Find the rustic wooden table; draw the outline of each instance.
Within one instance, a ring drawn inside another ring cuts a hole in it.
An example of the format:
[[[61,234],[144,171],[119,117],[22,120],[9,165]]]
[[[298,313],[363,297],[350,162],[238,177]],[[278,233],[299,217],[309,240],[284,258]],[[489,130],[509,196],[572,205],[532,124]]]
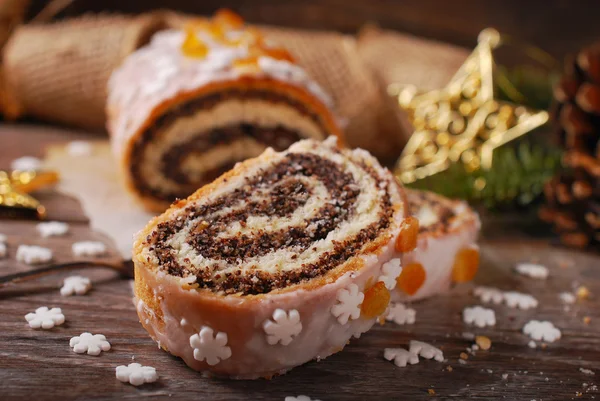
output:
[[[64,273],[0,289],[0,400],[111,400],[150,397],[155,399],[236,400],[283,400],[285,396],[302,394],[323,400],[419,400],[423,399],[486,400],[560,400],[600,398],[596,385],[600,380],[600,310],[596,299],[600,296],[600,256],[552,246],[547,239],[526,236],[502,223],[503,219],[483,219],[488,226],[481,243],[483,261],[476,283],[530,293],[540,301],[538,309],[523,311],[497,305],[490,306],[496,311],[497,323],[494,328],[480,329],[463,324],[461,314],[464,307],[481,303],[471,295],[472,285],[454,289],[451,293],[414,304],[418,318],[414,325],[400,326],[389,323],[374,329],[349,345],[344,351],[322,361],[309,363],[273,380],[235,381],[208,379],[187,368],[183,362],[159,349],[140,325],[133,305],[130,280],[120,278],[113,272],[95,268],[82,269],[94,282],[93,290],[85,296],[62,297],[58,292]],[[72,228],[68,236],[43,239],[37,234],[34,221],[0,220],[0,232],[8,235],[8,258],[0,261],[0,276],[32,268],[14,261],[18,244],[37,244],[54,248],[57,262],[72,260],[70,245],[77,240],[98,239],[110,244],[110,240],[99,233],[92,232],[77,201],[51,190],[37,195],[48,208],[49,218],[68,222]],[[23,155],[42,156],[45,145],[82,138],[82,134],[55,129],[30,126],[0,126],[0,168],[9,166],[11,160]],[[425,361],[400,369],[383,358],[383,348],[406,346],[411,339],[426,341],[442,348],[447,362]],[[521,333],[523,325],[531,319],[549,320],[562,330],[562,340],[533,350],[527,346],[530,339]],[[134,387],[115,380],[115,367],[133,361],[156,367],[160,377],[157,383]],[[111,350],[97,357],[77,354],[69,348],[69,338],[87,331],[104,334],[113,346]],[[28,327],[23,315],[43,305],[62,308],[66,318],[65,324],[50,330],[33,330]],[[548,280],[536,280],[516,275],[513,270],[515,262],[536,261],[550,267]],[[478,351],[463,364],[458,363],[460,353],[473,343],[463,333],[485,334],[493,341],[490,351]],[[569,291],[582,283],[592,292],[592,299],[577,302],[567,312],[557,296],[562,291]],[[596,370],[596,376],[581,372],[581,368]],[[116,252],[112,250],[107,259],[117,260]],[[584,317],[592,319],[586,325]]]

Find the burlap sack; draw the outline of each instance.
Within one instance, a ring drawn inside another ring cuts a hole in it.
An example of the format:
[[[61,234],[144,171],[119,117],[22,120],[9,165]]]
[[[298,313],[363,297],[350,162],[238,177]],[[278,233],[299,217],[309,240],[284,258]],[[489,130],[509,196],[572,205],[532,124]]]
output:
[[[393,31],[383,30],[375,26],[367,26],[360,31],[357,42],[358,53],[363,61],[374,74],[385,92],[383,104],[379,109],[379,129],[383,132],[399,132],[402,136],[400,140],[403,146],[412,133],[412,127],[399,108],[395,98],[388,95],[386,89],[391,84],[414,85],[421,90],[429,90],[444,87],[460,67],[470,52],[466,49]]]
[[[91,129],[103,128],[105,121],[106,84],[113,69],[121,63],[126,56],[149,40],[152,34],[163,26],[162,14],[147,14],[137,17],[113,16],[108,15],[86,16],[58,23],[39,25],[23,25],[17,29],[6,45],[3,54],[3,84],[8,104],[3,112],[9,117],[17,117],[21,114],[31,115],[44,120]]]

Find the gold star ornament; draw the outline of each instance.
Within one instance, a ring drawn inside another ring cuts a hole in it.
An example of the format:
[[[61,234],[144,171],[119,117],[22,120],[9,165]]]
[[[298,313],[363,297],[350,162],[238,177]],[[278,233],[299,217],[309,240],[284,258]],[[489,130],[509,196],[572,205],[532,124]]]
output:
[[[477,46],[447,85],[441,89],[419,94],[415,86],[405,86],[394,93],[400,106],[406,113],[414,128],[414,132],[409,140],[396,165],[396,174],[404,184],[408,184],[447,170],[454,163],[462,163],[468,171],[492,168],[495,150],[548,122],[548,113],[505,101],[498,100],[495,96],[494,77],[495,64],[492,51],[501,44],[501,35],[495,29],[486,29],[479,34]]]
[[[15,171],[10,172],[4,171],[0,171],[0,217],[17,218],[24,217],[41,219],[45,218],[46,212],[45,207],[36,199],[32,197],[29,193],[42,188],[53,184],[57,182],[59,177],[57,173],[53,172]]]

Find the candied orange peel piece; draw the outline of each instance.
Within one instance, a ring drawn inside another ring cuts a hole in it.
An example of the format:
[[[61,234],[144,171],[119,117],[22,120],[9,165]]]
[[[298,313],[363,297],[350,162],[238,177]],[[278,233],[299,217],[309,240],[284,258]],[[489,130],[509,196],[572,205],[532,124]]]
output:
[[[261,46],[261,50],[263,54],[274,59],[279,60],[283,60],[287,61],[291,63],[295,63],[295,60],[293,56],[286,49],[280,48],[272,48]]]
[[[405,293],[409,295],[413,295],[421,288],[424,283],[426,279],[426,271],[422,265],[417,262],[413,262],[403,267],[401,273],[396,280],[398,288]]]
[[[259,56],[257,55],[252,55],[245,58],[234,60],[233,63],[234,68],[242,69],[247,70],[255,69],[258,70],[258,62]]]
[[[242,17],[236,13],[228,9],[219,9],[214,15],[212,19],[213,22],[222,27],[228,29],[239,29],[243,27],[245,23]]]
[[[377,317],[384,313],[389,303],[391,297],[389,291],[383,282],[379,281],[364,292],[364,298],[361,307],[361,316],[364,318],[369,319]]]
[[[478,249],[474,247],[468,247],[462,249],[457,253],[452,272],[452,277],[453,281],[459,283],[471,281],[475,276],[479,268],[479,263],[480,255]]]
[[[182,52],[187,56],[195,58],[204,58],[208,53],[208,46],[202,41],[198,37],[195,29],[190,25],[186,30],[186,36],[184,41],[181,47]]]
[[[400,228],[400,232],[395,244],[395,250],[399,252],[409,252],[415,249],[417,245],[417,241],[419,230],[419,222],[417,218],[410,216],[404,220],[401,224]]]

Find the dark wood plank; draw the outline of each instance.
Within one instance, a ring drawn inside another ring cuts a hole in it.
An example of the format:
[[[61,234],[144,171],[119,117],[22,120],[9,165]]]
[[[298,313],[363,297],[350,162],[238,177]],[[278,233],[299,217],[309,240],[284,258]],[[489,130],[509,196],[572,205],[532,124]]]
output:
[[[130,281],[118,278],[114,272],[104,269],[83,269],[80,273],[92,277],[94,289],[86,296],[63,297],[57,292],[64,274],[46,277],[37,281],[0,290],[0,400],[114,400],[147,398],[183,400],[283,400],[284,396],[304,394],[324,400],[423,400],[427,399],[522,400],[552,400],[591,399],[600,395],[597,391],[586,391],[582,384],[597,384],[600,373],[600,311],[597,307],[597,298],[600,294],[600,256],[551,246],[547,240],[534,238],[502,225],[502,219],[496,219],[482,241],[482,266],[477,283],[532,293],[541,303],[536,310],[522,311],[494,305],[498,323],[494,328],[478,329],[462,324],[461,313],[465,306],[480,304],[470,293],[472,285],[455,288],[451,293],[415,304],[418,319],[414,325],[396,326],[390,323],[377,327],[353,342],[342,352],[322,361],[309,363],[273,380],[237,381],[209,379],[187,368],[183,362],[158,349],[140,325],[133,305]],[[9,258],[0,262],[0,275],[31,268],[14,262],[14,253],[19,242],[46,245],[55,249],[58,262],[71,260],[70,245],[78,239],[107,239],[89,230],[85,223],[75,222],[70,236],[44,240],[37,235],[34,222],[0,220],[0,232],[9,234]],[[411,339],[425,340],[442,348],[448,361],[444,363],[423,360],[417,365],[400,368],[383,359],[383,348],[407,345]],[[11,152],[0,152],[2,160],[11,160],[25,153],[41,155],[44,141],[67,141],[78,134],[51,132],[44,128],[30,127],[19,133],[19,144],[11,144]],[[549,319],[563,331],[563,338],[544,349],[527,348],[529,338],[520,332],[529,319]],[[137,388],[115,380],[115,366],[132,362],[132,355],[137,362],[156,367],[160,377],[159,382]],[[86,331],[105,334],[112,345],[112,350],[97,357],[74,354],[68,345],[69,339]],[[65,324],[48,331],[30,329],[24,319],[25,314],[43,305],[61,307],[67,319]],[[493,343],[491,351],[479,351],[463,365],[458,363],[459,354],[473,342],[462,337],[464,332],[488,335]],[[522,261],[537,261],[551,268],[551,277],[544,282],[515,275],[513,265]],[[567,313],[557,294],[584,283],[596,298],[576,303]],[[595,376],[588,376],[579,371],[581,367],[599,371]],[[0,127],[0,135],[17,128]],[[583,322],[585,315],[591,318],[589,325]],[[429,389],[435,390],[435,396],[428,394]],[[51,206],[61,210],[61,203]],[[49,191],[48,197],[59,196]]]

